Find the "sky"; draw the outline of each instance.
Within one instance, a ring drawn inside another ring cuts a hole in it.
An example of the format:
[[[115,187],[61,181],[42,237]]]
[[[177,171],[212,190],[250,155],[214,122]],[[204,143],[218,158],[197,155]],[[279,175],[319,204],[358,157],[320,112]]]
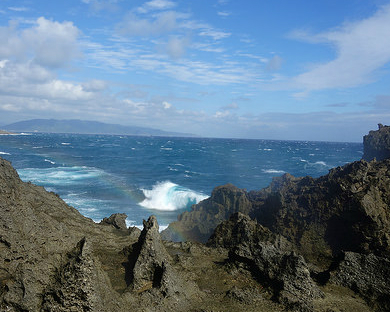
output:
[[[0,0],[0,125],[35,118],[78,119],[155,128],[168,131],[191,133],[207,137],[362,142],[362,136],[377,128],[377,123],[390,124],[390,1],[378,0],[286,0],[274,1],[252,0],[153,0],[149,1],[127,0]]]

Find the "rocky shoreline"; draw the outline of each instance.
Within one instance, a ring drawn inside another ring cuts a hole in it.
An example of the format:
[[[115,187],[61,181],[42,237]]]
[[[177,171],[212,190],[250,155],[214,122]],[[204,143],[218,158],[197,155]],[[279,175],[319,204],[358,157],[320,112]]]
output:
[[[144,223],[144,229],[127,228],[125,222],[126,215],[116,214],[97,224],[63,202],[56,194],[45,191],[42,187],[22,182],[10,163],[0,158],[0,311],[196,311],[200,312],[235,311],[354,311],[390,311],[390,159],[387,153],[390,149],[390,126],[381,126],[364,137],[364,155],[362,160],[333,169],[326,175],[316,179],[309,177],[294,177],[288,174],[274,179],[270,186],[259,191],[248,192],[229,185],[216,187],[209,198],[192,207],[160,234],[156,218],[152,216]]]

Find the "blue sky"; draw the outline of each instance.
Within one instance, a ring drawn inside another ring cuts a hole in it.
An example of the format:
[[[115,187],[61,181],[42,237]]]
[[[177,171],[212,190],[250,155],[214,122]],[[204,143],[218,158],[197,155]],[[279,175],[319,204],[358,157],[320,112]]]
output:
[[[138,1],[132,0],[70,0],[66,1],[0,0],[0,125],[33,118],[81,119],[158,128],[163,130],[193,133],[201,136],[301,140],[354,141],[361,142],[364,134],[377,127],[377,123],[390,124],[390,1],[334,0],[321,1],[287,0],[282,1],[222,0],[173,1],[167,0]]]

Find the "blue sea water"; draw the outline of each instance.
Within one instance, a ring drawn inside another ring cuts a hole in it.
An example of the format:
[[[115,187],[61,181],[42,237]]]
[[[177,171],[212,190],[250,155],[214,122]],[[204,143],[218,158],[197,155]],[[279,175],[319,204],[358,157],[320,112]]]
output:
[[[103,218],[117,212],[126,213],[128,225],[140,226],[149,215],[155,214],[162,228],[176,219],[177,215],[199,201],[208,197],[215,186],[230,183],[248,190],[258,190],[268,185],[274,176],[279,176],[287,172],[297,176],[309,175],[316,177],[326,174],[330,169],[362,158],[363,145],[359,143],[343,143],[230,139],[150,137],[103,135],[55,134],[44,134],[35,133],[27,135],[0,135],[0,157],[10,160],[22,179],[43,186],[49,191],[54,191],[66,202],[77,209],[84,215],[98,222]]]

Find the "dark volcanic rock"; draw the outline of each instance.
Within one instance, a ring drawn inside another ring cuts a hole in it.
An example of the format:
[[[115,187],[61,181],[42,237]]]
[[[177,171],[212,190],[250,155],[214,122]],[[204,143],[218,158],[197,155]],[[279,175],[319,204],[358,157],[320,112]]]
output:
[[[363,159],[370,161],[375,158],[378,160],[382,160],[390,157],[390,126],[383,126],[382,124],[378,124],[379,128],[377,131],[370,131],[369,134],[363,137],[364,151]]]
[[[268,243],[273,245],[282,251],[292,251],[294,247],[285,238],[280,235],[272,233],[269,229],[250,219],[250,217],[239,212],[232,215],[228,220],[223,222],[217,226],[207,243],[208,246],[215,247],[221,247],[229,249],[234,248],[243,243],[250,245],[255,245],[259,243]]]
[[[390,255],[390,159],[379,162],[367,162],[363,160],[330,170],[329,174],[316,179],[310,177],[296,178],[289,174],[274,179],[270,186],[260,191],[247,193],[231,187],[220,187],[212,194],[210,198],[193,207],[191,211],[183,213],[170,228],[188,238],[203,241],[210,233],[213,224],[222,222],[223,218],[227,219],[233,213],[239,211],[249,215],[253,219],[269,229],[272,233],[281,235],[293,244],[298,252],[304,256],[307,261],[315,263],[325,269],[329,266],[334,256],[343,251],[351,251],[365,253],[372,252],[380,256]],[[220,200],[233,197],[234,201]]]
[[[332,272],[330,281],[350,288],[359,294],[367,300],[375,311],[390,311],[390,284],[389,280],[390,276],[390,260],[382,257],[378,257],[372,254],[365,255],[351,252],[346,252],[334,271]]]
[[[210,198],[204,200],[198,204],[192,206],[191,211],[184,212],[178,216],[178,221],[171,223],[167,229],[162,232],[163,239],[177,241],[185,240],[192,241],[206,242],[214,230],[217,225],[223,221],[228,219],[230,215],[236,212],[241,212],[247,215],[251,210],[252,206],[250,201],[248,199],[246,191],[240,189],[228,183],[227,185],[216,187],[213,191]]]
[[[260,284],[271,287],[274,293],[274,297],[285,305],[290,309],[304,311],[309,311],[313,309],[313,300],[322,297],[323,294],[311,278],[308,267],[303,257],[289,251],[292,247],[283,237],[274,234],[248,217],[238,213],[233,215],[229,220],[224,222],[217,227],[208,244],[213,246],[229,248],[229,257],[230,261],[242,263],[247,265]]]
[[[381,162],[373,162],[359,161],[333,169],[326,175],[317,179],[307,178],[293,179],[289,177],[276,178],[270,187],[259,193],[258,208],[254,213],[257,220],[272,231],[282,235],[297,246],[299,252],[303,254],[307,260],[324,264],[342,251],[350,251],[366,253],[372,252],[380,256],[390,255],[390,160],[385,160]]]
[[[125,221],[127,217],[127,215],[122,213],[116,213],[107,218],[104,218],[100,223],[100,224],[107,225],[111,225],[118,229],[125,230],[127,230],[126,222]]]

